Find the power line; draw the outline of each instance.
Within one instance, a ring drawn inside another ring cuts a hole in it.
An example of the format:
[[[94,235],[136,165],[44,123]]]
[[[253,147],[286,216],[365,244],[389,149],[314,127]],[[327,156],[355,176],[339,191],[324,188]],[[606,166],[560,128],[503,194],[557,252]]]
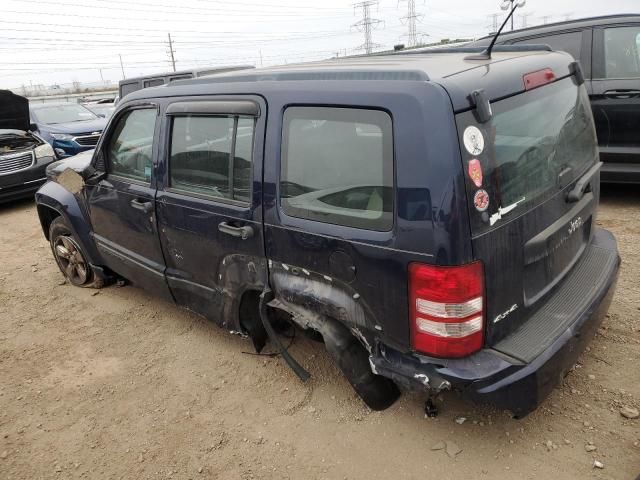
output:
[[[529,12],[525,13],[519,14],[519,18],[521,19],[521,26],[522,28],[526,28],[528,24],[527,22],[527,18],[534,14],[532,13],[534,12]]]
[[[378,0],[366,0],[361,2],[354,4],[354,9],[362,9],[363,18],[351,26],[364,33],[364,43],[357,48],[357,50],[364,50],[366,54],[371,54],[373,49],[380,46],[379,44],[375,44],[372,40],[372,30],[384,22],[378,19],[372,19],[370,13],[370,7],[378,5]]]
[[[488,25],[487,28],[490,28],[490,33],[496,33],[498,29],[498,21],[501,14],[499,13],[494,13],[487,16],[491,19],[491,23],[489,27]]]
[[[407,16],[401,17],[400,21],[405,20],[408,28],[407,37],[408,46],[413,47],[418,45],[418,38],[416,24],[424,15],[416,13],[415,0],[407,0]]]

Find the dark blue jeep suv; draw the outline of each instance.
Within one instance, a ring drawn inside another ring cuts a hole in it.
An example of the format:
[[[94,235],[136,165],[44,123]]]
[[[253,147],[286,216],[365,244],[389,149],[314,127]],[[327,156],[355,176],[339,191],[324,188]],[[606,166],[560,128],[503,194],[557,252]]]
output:
[[[523,416],[533,410],[568,371],[595,332],[611,301],[620,262],[614,236],[596,226],[600,166],[592,115],[581,69],[569,55],[535,47],[496,49],[488,59],[470,49],[361,57],[225,74],[136,91],[119,104],[92,157],[72,158],[49,167],[49,180],[36,195],[41,223],[58,265],[73,285],[98,287],[120,276],[166,300],[196,311],[229,330],[249,336],[259,350],[287,320],[323,339],[328,352],[366,403],[376,410],[392,405],[401,387],[418,389],[432,395],[448,388]],[[282,353],[303,379],[307,374],[284,348]]]

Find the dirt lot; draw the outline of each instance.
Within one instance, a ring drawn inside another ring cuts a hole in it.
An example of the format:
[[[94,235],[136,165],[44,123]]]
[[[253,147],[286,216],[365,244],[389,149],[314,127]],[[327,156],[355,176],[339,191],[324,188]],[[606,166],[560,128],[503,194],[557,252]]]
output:
[[[308,384],[302,384],[280,359],[246,355],[251,343],[137,289],[110,287],[99,292],[65,285],[41,232],[32,201],[0,207],[0,478],[114,478],[325,479],[430,478],[600,478],[633,479],[640,471],[640,420],[627,420],[618,413],[622,405],[640,408],[640,249],[640,194],[632,188],[610,188],[604,192],[598,223],[616,233],[624,264],[610,315],[596,339],[563,384],[537,411],[522,421],[510,419],[507,414],[469,405],[452,394],[445,395],[438,419],[424,419],[422,397],[408,393],[387,412],[368,412],[329,360],[321,345],[299,336],[291,351],[314,375]],[[455,457],[431,448],[444,441],[454,442],[462,451]],[[602,470],[592,467],[595,458],[605,464]],[[590,453],[585,448],[589,441],[597,448]],[[462,415],[467,419],[460,425],[454,420]]]

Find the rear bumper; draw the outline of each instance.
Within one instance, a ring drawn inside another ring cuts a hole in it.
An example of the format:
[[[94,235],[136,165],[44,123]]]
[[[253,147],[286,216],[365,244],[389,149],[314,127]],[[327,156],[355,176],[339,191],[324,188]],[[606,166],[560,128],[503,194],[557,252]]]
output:
[[[585,262],[592,263],[596,257],[599,261],[595,278],[585,275],[593,265],[578,263],[560,287],[555,290],[547,301],[550,308],[540,310],[545,314],[531,320],[540,322],[538,330],[548,329],[545,324],[553,325],[557,319],[562,319],[562,329],[558,330],[552,340],[545,341],[543,349],[530,359],[530,350],[525,350],[519,356],[517,346],[535,339],[521,337],[530,335],[531,328],[521,328],[492,348],[487,348],[465,359],[445,360],[398,352],[381,344],[377,345],[371,356],[372,367],[378,374],[389,377],[406,388],[435,392],[451,388],[462,392],[464,396],[474,401],[509,410],[518,417],[522,417],[534,410],[563,378],[593,337],[608,309],[614,292],[620,263],[615,239],[609,231],[595,230],[593,242],[583,256]]]

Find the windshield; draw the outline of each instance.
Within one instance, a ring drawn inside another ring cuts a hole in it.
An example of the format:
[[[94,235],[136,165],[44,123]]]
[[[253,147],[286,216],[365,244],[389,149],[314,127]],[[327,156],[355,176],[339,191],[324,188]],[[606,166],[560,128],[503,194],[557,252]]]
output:
[[[31,111],[33,116],[38,123],[51,124],[55,124],[71,122],[77,122],[91,120],[98,118],[96,114],[79,104],[70,103],[62,105],[48,105],[44,104],[40,106],[31,107]]]
[[[578,87],[570,77],[556,82],[492,104],[493,118],[485,124],[476,124],[472,112],[461,113],[459,124],[472,222],[472,229],[477,233],[498,225],[511,215],[516,216],[538,205],[555,194],[585,172],[597,156],[597,147],[588,96],[584,87]]]
[[[105,118],[109,118],[115,110],[114,104],[104,103],[106,104],[94,104],[86,105],[86,109],[87,108],[97,115],[101,115]]]

